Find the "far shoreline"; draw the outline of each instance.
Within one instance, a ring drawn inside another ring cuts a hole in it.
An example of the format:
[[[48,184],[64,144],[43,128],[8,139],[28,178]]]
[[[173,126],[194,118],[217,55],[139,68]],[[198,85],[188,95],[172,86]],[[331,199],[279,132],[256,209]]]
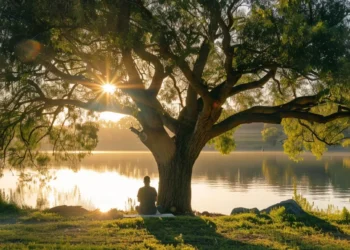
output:
[[[244,153],[245,154],[249,154],[253,153],[256,154],[258,153],[263,155],[264,154],[284,154],[287,158],[288,156],[284,151],[276,150],[270,150],[272,151],[267,150],[263,151],[257,150],[249,150],[235,151],[231,152],[228,154],[223,154],[217,151],[215,151],[205,150],[200,153],[203,154],[219,154],[223,156],[224,157],[229,155],[240,154]],[[81,153],[94,154],[131,154],[135,153],[140,154],[151,154],[151,152],[150,151],[142,150],[134,150],[136,151],[129,150],[125,151],[121,150],[96,150],[91,152],[85,151],[67,151],[68,153],[75,154]],[[345,150],[343,151],[329,151],[324,153],[323,156],[332,155],[340,155],[349,154],[349,158],[350,156],[350,152]],[[315,156],[310,152],[304,152],[299,155],[301,156],[306,155]],[[48,150],[42,150],[39,152],[46,153],[52,153],[52,151]]]

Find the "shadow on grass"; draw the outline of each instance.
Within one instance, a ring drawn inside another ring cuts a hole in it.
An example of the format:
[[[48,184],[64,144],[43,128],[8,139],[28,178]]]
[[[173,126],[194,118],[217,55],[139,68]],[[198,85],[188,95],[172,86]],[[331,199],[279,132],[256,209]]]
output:
[[[213,222],[204,220],[199,217],[193,217],[187,216],[189,217],[163,218],[144,218],[144,224],[147,230],[152,234],[163,244],[170,244],[176,246],[183,244],[187,244],[199,249],[255,249],[253,250],[262,249],[268,249],[267,247],[252,245],[242,242],[229,239],[216,232],[216,226]]]
[[[341,229],[327,221],[316,216],[308,213],[303,214],[305,215],[299,216],[297,217],[296,221],[303,224],[303,225],[314,228],[320,230],[325,233],[329,234],[335,237],[342,239],[350,239],[350,235],[344,233]]]

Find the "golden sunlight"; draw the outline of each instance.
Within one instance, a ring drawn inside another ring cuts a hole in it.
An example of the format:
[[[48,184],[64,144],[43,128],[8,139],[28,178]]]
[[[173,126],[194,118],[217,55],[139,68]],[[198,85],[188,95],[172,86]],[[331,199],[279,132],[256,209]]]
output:
[[[105,213],[109,212],[111,208],[111,207],[105,204],[106,205],[100,205],[98,209],[101,211],[99,212]]]
[[[111,112],[102,112],[99,117],[100,117],[101,120],[113,122],[118,122],[121,118],[125,117],[125,115]]]
[[[102,85],[103,92],[110,94],[113,94],[116,90],[116,86],[110,83],[107,83]]]

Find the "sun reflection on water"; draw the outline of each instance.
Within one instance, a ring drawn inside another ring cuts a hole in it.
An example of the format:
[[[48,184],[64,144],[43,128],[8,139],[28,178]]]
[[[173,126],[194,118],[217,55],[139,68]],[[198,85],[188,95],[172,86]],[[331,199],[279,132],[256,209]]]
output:
[[[99,209],[103,212],[109,211],[111,208],[115,208],[124,210],[126,206],[126,202],[128,198],[135,198],[139,187],[142,186],[142,180],[136,178],[123,176],[116,172],[109,171],[98,173],[92,170],[81,169],[80,171],[74,172],[68,169],[63,170],[58,170],[56,173],[57,179],[48,183],[53,189],[60,190],[73,190],[75,186],[79,187],[79,196],[84,197],[91,201],[92,205],[97,209]],[[153,180],[152,184],[156,186],[158,185],[158,180]],[[70,197],[71,200],[74,197]]]
[[[238,153],[225,157],[211,153],[203,153],[198,160],[194,169],[192,183],[192,208],[199,211],[208,211],[229,214],[233,207],[257,207],[261,209],[286,199],[291,199],[295,182],[298,186],[298,192],[321,208],[326,208],[329,203],[339,207],[348,206],[350,185],[348,180],[350,176],[350,168],[343,167],[349,158],[345,156],[332,156],[319,161],[306,157],[305,161],[299,164],[291,162],[282,154],[264,154],[258,157],[252,157],[252,153]],[[73,169],[63,166],[53,166],[47,175],[54,177],[45,180],[37,173],[30,182],[21,181],[20,172],[7,170],[3,172],[4,176],[0,180],[0,191],[3,191],[18,204],[42,209],[62,205],[78,205],[90,210],[98,209],[102,212],[106,212],[113,208],[121,210],[126,210],[137,204],[136,199],[138,189],[144,184],[142,180],[145,175],[151,176],[151,185],[157,189],[158,185],[157,167],[151,155],[142,152],[124,153],[103,152],[89,157]],[[329,165],[326,172],[325,164]],[[26,170],[26,173],[30,172],[36,174],[32,171]]]
[[[56,178],[47,182],[44,186],[35,181],[32,183],[25,183],[17,189],[17,199],[24,199],[20,203],[34,207],[38,206],[39,197],[45,197],[46,201],[41,201],[46,205],[43,207],[52,207],[60,205],[75,205],[79,204],[86,208],[91,210],[98,209],[102,212],[106,212],[113,208],[121,210],[125,210],[128,206],[127,202],[129,198],[135,200],[139,188],[143,185],[142,178],[136,178],[129,176],[124,176],[112,171],[98,172],[87,169],[82,169],[76,172],[65,167],[64,169],[52,170],[50,174],[54,174]],[[19,173],[14,171],[14,175],[9,171],[5,171],[4,176],[0,181],[1,187],[5,190],[11,189],[15,190],[17,186],[13,186],[15,180]],[[158,179],[152,178],[152,185],[158,187]]]

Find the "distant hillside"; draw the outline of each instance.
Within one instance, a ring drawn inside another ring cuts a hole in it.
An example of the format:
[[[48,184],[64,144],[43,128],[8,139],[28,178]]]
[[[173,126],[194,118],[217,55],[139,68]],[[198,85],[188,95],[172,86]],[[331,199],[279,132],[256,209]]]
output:
[[[99,143],[95,150],[100,151],[148,151],[148,150],[137,137],[137,136],[128,129],[121,129],[116,127],[110,128],[101,127],[98,134],[99,138]],[[264,126],[261,122],[257,124],[251,124],[243,125],[235,132],[234,137],[236,144],[236,151],[283,151],[282,141],[278,142],[274,146],[268,143],[263,141],[262,137],[261,132]],[[348,151],[348,149],[340,147],[331,147],[328,151]],[[44,150],[51,150],[52,146],[46,143],[43,143],[41,148]],[[214,146],[207,146],[202,150],[207,151],[215,151]]]
[[[99,135],[99,143],[96,150],[102,150],[133,151],[137,151],[148,150],[140,141],[135,134],[131,132],[127,129],[109,128],[100,128]],[[262,141],[261,131],[263,128],[263,124],[250,124],[239,127],[235,134],[235,138],[237,146],[237,150],[243,151],[250,150],[282,150],[282,146],[278,145],[275,147],[270,146]],[[214,148],[206,146],[204,150],[214,150]]]
[[[142,143],[135,134],[128,129],[110,128],[101,128],[98,134],[99,140],[98,146],[97,146],[96,150],[117,151],[141,151],[148,150]]]
[[[100,128],[99,135],[99,143],[96,150],[101,151],[143,151],[148,150],[141,142],[136,135],[127,129],[109,128]],[[282,151],[283,149],[282,142],[278,142],[275,146],[263,141],[261,133],[264,125],[263,123],[257,123],[255,124],[249,124],[243,125],[238,129],[234,135],[235,140],[237,145],[236,151]],[[331,147],[328,151],[341,151],[348,150],[341,147]],[[203,149],[206,151],[213,151],[216,150],[212,147],[207,146]]]

